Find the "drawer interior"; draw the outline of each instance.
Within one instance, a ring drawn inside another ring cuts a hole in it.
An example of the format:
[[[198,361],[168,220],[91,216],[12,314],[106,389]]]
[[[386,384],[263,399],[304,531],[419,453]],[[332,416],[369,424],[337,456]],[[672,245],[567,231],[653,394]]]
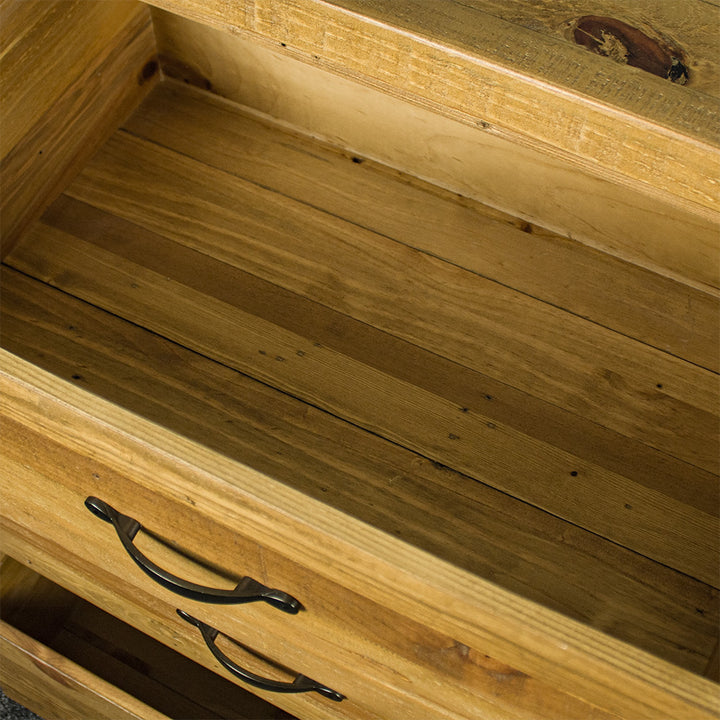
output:
[[[0,583],[2,590],[0,613],[2,620],[64,657],[91,671],[96,676],[107,681],[170,718],[246,718],[250,720],[292,719],[291,715],[279,709],[172,650],[31,570],[8,556],[4,556],[0,565]]]
[[[188,25],[156,14],[164,76],[6,252],[2,269],[2,347],[68,381],[261,472],[443,560],[694,673],[713,677],[720,621],[718,437],[719,297],[703,278],[687,276],[559,233],[552,219],[497,208],[446,183],[429,182],[425,169],[384,165],[373,150],[271,117],[272,107],[246,107],[216,94],[197,69],[168,55]],[[680,210],[666,220],[672,228],[684,218]],[[91,622],[98,611],[78,603]]]

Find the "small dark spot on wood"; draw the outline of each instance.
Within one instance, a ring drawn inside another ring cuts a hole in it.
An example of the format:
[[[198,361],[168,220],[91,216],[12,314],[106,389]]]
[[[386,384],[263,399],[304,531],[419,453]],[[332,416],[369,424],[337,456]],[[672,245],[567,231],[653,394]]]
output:
[[[661,383],[657,383],[656,387],[659,389],[662,389],[663,388],[663,384]]]
[[[487,422],[487,427],[490,429],[496,429],[496,424],[492,422]]]
[[[158,62],[155,58],[146,63],[142,69],[138,79],[139,84],[142,85],[154,76],[157,72],[159,68]]]
[[[287,47],[286,43],[282,42],[280,44],[283,48]]]
[[[491,400],[493,399],[493,396],[489,394],[485,394],[485,399],[490,401]]]
[[[519,225],[519,229],[523,232],[530,234],[532,234],[533,230],[532,225],[528,222],[524,221]]]
[[[38,155],[42,155],[43,154],[43,150],[39,150],[38,153]]]
[[[195,507],[196,503],[191,497],[187,496],[186,495],[186,499],[189,504]]]
[[[317,342],[315,342],[314,341],[313,346],[317,348],[321,348],[322,347],[321,343]]]
[[[275,360],[279,362],[284,362],[285,360],[285,358],[279,355],[275,357]]]
[[[352,158],[352,162],[356,164],[361,164],[364,162],[363,158],[357,157],[358,156],[353,156]]]
[[[434,460],[430,460],[430,461],[433,466],[434,467],[439,470],[450,470],[449,466]]]
[[[263,350],[258,350],[259,354],[265,356],[267,355],[267,352]]]
[[[72,379],[77,380],[84,380],[84,377],[80,374],[76,373],[72,375]]]
[[[705,611],[704,610],[700,608],[696,608],[696,612],[699,614],[704,616],[705,615]]]
[[[632,505],[628,503],[625,503],[624,508],[630,510],[632,509]]]
[[[76,327],[74,325],[70,324],[69,326],[68,324],[68,330],[72,331],[76,330]]]
[[[577,477],[578,475],[578,471],[574,470],[570,472],[570,475],[573,477]]]
[[[92,473],[92,475],[93,479],[98,480],[100,480],[100,477],[98,473]]]
[[[321,487],[320,490],[325,493],[328,492],[328,488],[326,487]]]
[[[467,407],[463,407],[459,409],[461,410],[461,412],[465,413],[469,412],[469,408]]]
[[[689,81],[689,73],[687,67],[677,58],[673,57],[671,60],[671,66],[666,77],[672,82],[677,84],[684,85]]]
[[[458,440],[459,438],[459,436],[458,436],[453,433],[449,433],[448,436],[449,439],[454,440]]]
[[[306,353],[302,350],[297,350],[296,354],[300,357],[304,357]]]

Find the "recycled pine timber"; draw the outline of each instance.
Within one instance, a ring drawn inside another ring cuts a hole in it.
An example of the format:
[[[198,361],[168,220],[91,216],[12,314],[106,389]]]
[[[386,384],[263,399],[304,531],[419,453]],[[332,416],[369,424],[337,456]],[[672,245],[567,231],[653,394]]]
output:
[[[124,125],[124,129],[139,137],[256,184],[270,186],[278,192],[467,269],[516,290],[713,371],[720,372],[720,328],[716,322],[720,309],[718,298],[560,236],[476,202],[465,200],[404,174],[400,183],[396,173],[382,165],[359,158],[349,168],[347,155],[298,134],[284,132],[222,100],[179,84],[168,82],[162,83]],[[212,142],[198,142],[197,127],[201,125]],[[421,212],[424,220],[420,227],[412,220]]]
[[[5,269],[3,281],[3,346],[17,355],[100,396],[261,471],[314,498],[514,592],[696,672],[705,671],[718,618],[717,592],[509,497],[342,422],[281,393],[89,306]]]
[[[310,402],[585,528],[717,587],[717,375],[552,307],[281,194],[121,132],[111,139],[66,192],[103,210],[102,214],[63,197],[7,259],[11,265]],[[590,457],[566,439],[559,444],[524,427],[528,397],[540,400],[532,424],[546,434],[548,418],[581,427],[586,448],[605,435],[605,449],[619,436],[629,446],[625,466],[611,466],[596,448]],[[632,455],[640,451],[660,465],[675,457],[675,475],[647,469]],[[515,409],[499,422],[488,410],[495,404],[512,404],[506,386],[514,388]],[[433,372],[438,356],[445,361],[442,374]],[[487,390],[487,380],[494,381],[497,395]],[[588,387],[588,371],[600,381]],[[567,413],[563,419],[553,408],[558,405]],[[209,142],[225,146],[222,135]]]
[[[24,229],[67,182],[82,164],[137,104],[151,86],[157,66],[152,26],[147,6],[136,2],[34,2],[7,0],[0,5],[0,93],[3,105],[0,120],[0,232],[3,256]]]
[[[719,41],[717,35],[717,26],[720,21],[720,8],[715,4],[706,3],[701,0],[691,0],[682,4],[670,3],[660,0],[624,0],[611,5],[613,18],[641,31],[648,36],[657,40],[659,44],[671,43],[674,48],[686,54],[684,61],[689,70],[688,86],[717,97],[720,93],[720,63],[718,57]],[[560,39],[571,40],[571,29],[576,24],[567,20],[585,15],[606,15],[609,7],[603,3],[592,5],[574,0],[527,2],[523,0],[474,0],[472,5],[479,10],[532,31],[545,33]],[[648,55],[653,50],[649,46]]]
[[[593,703],[611,713],[655,720],[659,713],[681,718],[712,718],[718,709],[716,685],[526,601],[447,564],[201,446],[71,386],[3,351],[2,392],[5,417],[23,426],[29,434],[40,432],[61,454],[78,453],[90,464],[145,485],[149,479],[154,491],[179,508],[192,497],[202,497],[202,512],[218,530],[232,525],[231,535],[240,527],[271,553],[287,554],[319,578],[330,576],[346,589],[470,647],[483,647],[485,652],[542,681],[568,689],[573,695],[592,698]],[[61,494],[62,486],[49,483],[48,488]]]
[[[323,66],[303,62],[277,43],[267,46],[245,36],[194,23],[176,15],[155,11],[153,18],[163,72],[170,77],[206,89],[330,143],[402,171],[504,211],[619,258],[717,294],[720,287],[720,263],[717,246],[718,218],[706,218],[688,208],[680,209],[654,195],[594,175],[595,166],[581,167],[567,163],[563,157],[513,142],[482,126],[464,124],[374,88],[332,74]],[[608,59],[594,58],[602,64]]]
[[[483,11],[482,3],[473,5],[457,0],[441,3],[412,0],[294,0],[290,2],[263,0],[231,6],[219,1],[155,0],[151,4],[177,14],[236,33],[246,33],[278,45],[284,42],[291,53],[342,75],[474,125],[488,123],[494,132],[523,144],[546,149],[581,167],[591,167],[613,181],[640,187],[682,205],[685,200],[716,220],[720,205],[717,180],[720,175],[720,143],[717,127],[720,115],[718,99],[588,52],[575,44],[526,29]]]

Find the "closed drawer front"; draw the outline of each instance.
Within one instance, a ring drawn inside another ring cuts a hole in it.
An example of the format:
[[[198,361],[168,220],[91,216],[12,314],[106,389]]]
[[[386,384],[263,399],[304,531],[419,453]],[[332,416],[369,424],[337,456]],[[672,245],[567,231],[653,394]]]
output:
[[[163,718],[201,718],[208,720],[230,717],[240,720],[292,720],[292,716],[227,681],[76,596],[8,556],[0,558],[0,579],[2,590],[0,645],[2,652],[0,682],[7,693],[49,720],[75,718],[79,720],[112,720],[121,719],[159,720]]]
[[[220,482],[173,456],[180,446],[151,446],[26,384],[6,382],[4,419],[8,441],[2,445],[2,477],[6,551],[41,568],[44,573],[116,616],[210,668],[223,673],[197,628],[177,616],[178,608],[219,631],[218,645],[226,655],[259,674],[286,681],[299,673],[346,697],[339,703],[315,691],[296,695],[252,690],[300,717],[413,718],[483,718],[533,718],[540,710],[557,718],[609,718],[615,716],[575,699],[485,654],[482,646],[446,634],[401,612],[408,602],[425,602],[401,577],[383,577],[384,568],[378,566],[377,586],[390,586],[397,605],[378,602],[374,578],[352,578],[355,569],[347,559],[348,547],[333,534],[332,516],[325,517],[330,533],[307,538],[307,528],[291,515],[286,487],[271,485],[277,497],[277,508],[253,495],[253,482],[270,482],[237,464],[227,466],[228,482]],[[134,539],[134,547],[172,574],[201,585],[230,590],[245,576],[299,600],[304,610],[289,615],[267,602],[233,605],[207,603],[183,597],[156,583],[132,562],[113,527],[89,511],[84,501],[93,495],[144,526]],[[269,659],[271,663],[258,663],[228,638]],[[274,664],[293,669],[292,673],[278,676]]]

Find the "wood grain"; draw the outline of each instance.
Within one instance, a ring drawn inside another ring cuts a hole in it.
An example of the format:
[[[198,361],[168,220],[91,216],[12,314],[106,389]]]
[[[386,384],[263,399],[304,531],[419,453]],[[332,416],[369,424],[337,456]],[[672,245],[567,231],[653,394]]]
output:
[[[2,199],[2,250],[3,256],[27,226],[139,101],[153,84],[154,65],[155,46],[148,10],[143,4],[132,2],[31,2],[8,0],[0,8],[0,93],[3,97],[0,133],[0,193]]]
[[[717,131],[720,103],[713,97],[589,53],[582,48],[502,20],[466,2],[336,0],[332,2],[259,0],[230,13],[225,3],[181,3],[176,0],[157,0],[153,5],[236,32],[247,32],[290,48],[298,57],[389,93],[475,125],[486,123],[498,134],[563,157],[606,178],[646,190],[681,205],[689,204],[711,216],[720,208],[716,179],[720,172],[720,144]]]
[[[166,82],[159,86],[123,126],[132,134],[279,193],[477,273],[492,280],[716,372],[720,370],[720,299],[590,248],[473,201],[465,200],[406,174],[401,176],[382,165],[356,157],[350,154],[264,122],[223,101],[178,83]],[[203,127],[203,140],[198,137],[197,127]]]
[[[67,191],[69,195],[129,220],[221,262],[238,267],[479,372],[555,404],[711,472],[718,472],[718,376],[659,352],[408,247],[271,191],[121,133],[110,141]]]
[[[715,684],[673,667],[470,576],[243,467],[59,381],[3,352],[2,384],[5,416],[57,443],[90,465],[99,463],[107,477],[131,474],[142,486],[151,478],[152,496],[164,495],[178,510],[188,506],[188,498],[203,500],[190,511],[208,518],[214,528],[227,528],[235,538],[239,527],[270,553],[286,554],[320,578],[332,576],[334,582],[429,629],[445,633],[467,647],[480,647],[488,654],[576,696],[580,696],[616,715],[657,720],[658,713],[681,718],[711,718],[718,708]],[[62,492],[59,484],[48,484],[51,494]],[[153,500],[153,513],[161,507]],[[311,623],[311,612],[302,621]],[[86,456],[92,446],[93,459]]]
[[[316,137],[321,137],[364,158],[371,158],[497,208],[638,265],[718,292],[720,273],[717,244],[718,218],[708,219],[649,194],[595,176],[590,168],[580,168],[557,157],[492,133],[490,128],[471,126],[407,102],[381,90],[364,86],[289,55],[286,48],[265,45],[243,36],[192,23],[169,13],[153,12],[154,25],[165,74],[212,91]]]
[[[435,459],[602,534],[712,584],[716,585],[717,518],[598,466],[488,419],[481,409],[465,412],[459,405],[318,342],[313,333],[299,328],[289,330],[243,308],[227,297],[208,296],[208,287],[195,288],[167,277],[167,261],[162,274],[42,224],[27,237],[17,261],[18,266],[85,299],[255,377]],[[209,273],[206,265],[202,275],[232,297],[245,283],[234,272],[223,278],[219,264]],[[184,267],[198,276],[197,255]],[[633,522],[627,523],[628,511],[632,512]],[[677,532],[677,542],[667,541]],[[517,473],[518,461],[525,471]],[[586,498],[578,504],[578,493]]]
[[[718,613],[717,592],[504,495],[352,426],[105,313],[5,269],[3,280],[3,347],[77,385],[266,474],[368,524],[507,589],[693,671],[702,672],[707,664]]]

